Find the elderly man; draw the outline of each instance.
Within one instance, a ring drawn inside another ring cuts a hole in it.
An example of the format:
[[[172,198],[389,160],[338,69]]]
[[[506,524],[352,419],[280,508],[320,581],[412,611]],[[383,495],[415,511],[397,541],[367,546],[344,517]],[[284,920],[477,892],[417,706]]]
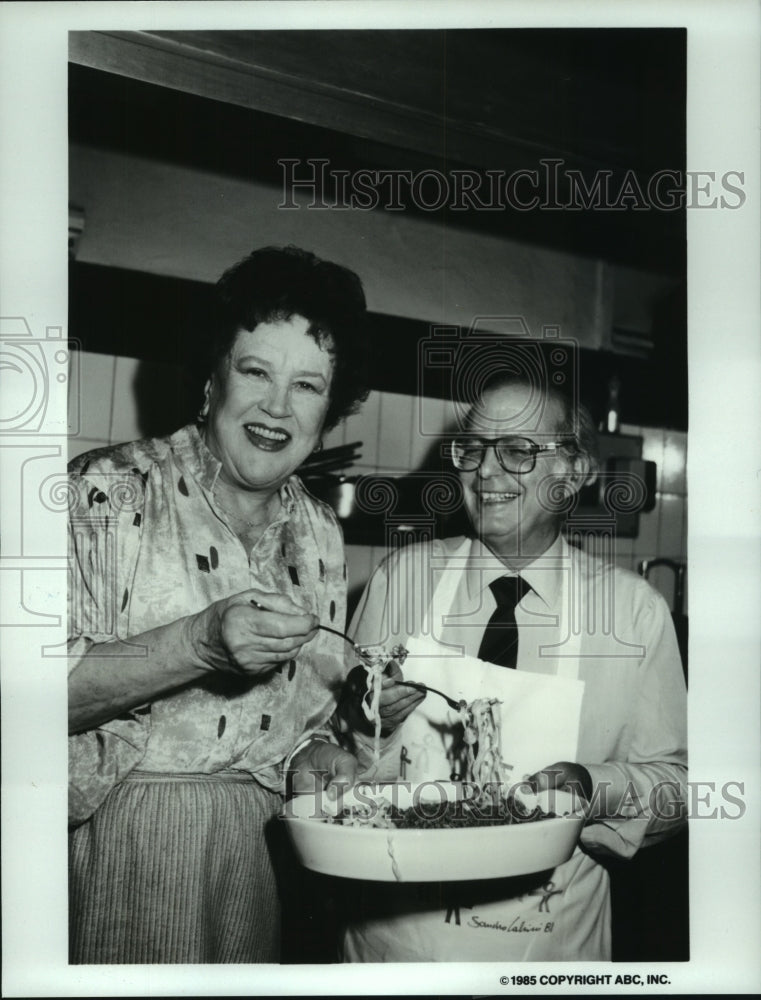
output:
[[[357,883],[351,892],[356,904],[344,940],[345,961],[602,960],[611,958],[609,878],[599,856],[630,857],[640,848],[675,833],[684,824],[686,764],[686,691],[676,639],[666,601],[642,579],[569,544],[560,531],[571,499],[594,475],[594,427],[588,414],[549,387],[539,388],[513,377],[497,376],[486,384],[451,452],[475,535],[412,546],[389,556],[372,575],[350,628],[357,643],[402,642],[410,651],[404,675],[469,700],[479,691],[502,701],[503,756],[516,782],[529,775],[540,790],[552,787],[578,790],[589,802],[589,818],[573,856],[553,871],[510,879],[413,886]],[[410,691],[387,679],[381,709],[385,731],[402,756],[405,776],[413,781],[458,777],[458,765],[442,736],[440,698],[410,703]]]

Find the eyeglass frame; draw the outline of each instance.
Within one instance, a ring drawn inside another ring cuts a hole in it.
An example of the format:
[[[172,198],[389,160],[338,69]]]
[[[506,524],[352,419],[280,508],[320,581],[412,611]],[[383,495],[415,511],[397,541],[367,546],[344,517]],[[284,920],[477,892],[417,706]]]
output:
[[[472,436],[456,437],[450,441],[450,458],[456,470],[462,472],[474,472],[480,469],[490,447],[494,448],[495,456],[501,468],[506,472],[513,475],[522,475],[529,474],[534,471],[538,455],[548,453],[555,454],[560,449],[571,444],[578,452],[578,446],[576,440],[572,435],[562,440],[539,444],[528,438],[512,435],[505,436],[489,439]],[[498,446],[502,441],[517,441],[526,442],[529,446],[526,450],[530,452],[531,458],[531,463],[530,467],[519,470],[508,468],[499,453]],[[459,468],[454,456],[455,445],[463,441],[469,441],[478,442],[481,447],[481,456],[474,468],[466,469]]]

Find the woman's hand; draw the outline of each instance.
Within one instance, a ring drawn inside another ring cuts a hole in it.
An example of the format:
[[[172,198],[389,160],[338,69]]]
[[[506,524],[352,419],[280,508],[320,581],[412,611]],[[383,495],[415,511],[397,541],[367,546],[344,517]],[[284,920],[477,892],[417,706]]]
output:
[[[300,607],[285,595],[252,589],[216,602],[190,619],[190,638],[198,660],[206,670],[226,671],[253,676],[267,672],[296,657],[304,644],[314,638],[319,622],[316,616]],[[251,601],[263,606],[257,609]]]
[[[358,761],[351,753],[331,743],[321,740],[313,740],[296,755],[291,762],[289,782],[289,791],[294,794],[313,793],[320,787],[324,787],[329,798],[339,800],[345,790],[352,786],[356,781],[358,772]]]
[[[230,672],[246,676],[258,676],[295,657],[303,645],[314,637],[318,622],[315,616],[294,604],[288,597],[252,589],[213,604],[202,611],[121,641],[94,644],[69,673],[69,732],[76,733],[93,728],[137,706],[149,703],[173,690],[198,681],[199,675],[214,671]],[[257,609],[250,603],[253,599],[268,610]],[[136,656],[134,651],[141,648],[146,655]]]

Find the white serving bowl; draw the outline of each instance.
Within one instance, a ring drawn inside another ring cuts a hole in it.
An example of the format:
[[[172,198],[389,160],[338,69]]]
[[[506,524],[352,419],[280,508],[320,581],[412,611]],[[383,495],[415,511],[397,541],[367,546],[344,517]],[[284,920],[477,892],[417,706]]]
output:
[[[317,872],[342,877],[376,881],[435,882],[511,877],[552,869],[570,858],[578,841],[585,818],[570,793],[541,793],[537,798],[540,807],[558,814],[550,818],[519,824],[444,829],[410,829],[357,827],[325,822],[325,815],[332,807],[321,794],[298,796],[286,804],[283,818],[298,858],[304,866]],[[380,793],[403,809],[419,799],[454,799],[460,792],[454,782],[436,782],[437,788],[412,787],[407,782],[379,786],[359,785],[344,796],[344,805],[351,805]]]

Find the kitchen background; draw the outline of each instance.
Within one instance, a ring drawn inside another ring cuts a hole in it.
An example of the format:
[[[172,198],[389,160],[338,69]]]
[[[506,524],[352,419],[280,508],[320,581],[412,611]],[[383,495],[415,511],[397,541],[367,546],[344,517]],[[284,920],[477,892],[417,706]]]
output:
[[[89,449],[142,437],[146,430],[140,414],[138,383],[149,382],[158,393],[181,380],[177,366],[82,351],[79,358],[79,412],[72,382],[71,425],[79,424],[79,432],[69,439],[69,458]],[[419,434],[420,409],[424,410],[427,428],[437,416],[441,433],[455,421],[454,405],[443,400],[425,399],[388,392],[372,392],[362,410],[325,438],[326,448],[362,441],[361,458],[351,467],[354,474],[384,473],[399,477],[418,467],[431,447],[431,439]],[[687,554],[686,434],[680,431],[622,424],[621,433],[642,436],[642,457],[657,464],[656,504],[652,512],[640,513],[638,537],[616,539],[616,562],[635,572],[640,561],[662,556],[683,563]],[[371,571],[385,554],[382,546],[352,544],[346,546],[347,562],[352,599],[356,599]],[[650,578],[672,605],[674,595],[673,573],[665,567],[655,567]]]
[[[329,183],[291,191],[291,209],[283,209],[283,156],[295,159],[302,180],[316,169],[307,162],[323,157],[332,169],[536,169],[544,156],[583,171],[588,180],[607,169],[619,182],[627,170],[642,178],[684,165],[684,34],[679,31],[605,31],[72,33],[70,51],[70,336],[79,344],[71,379],[69,457],[104,445],[169,431],[194,414],[184,369],[194,339],[191,304],[228,266],[258,245],[294,243],[356,269],[363,280],[374,325],[374,388],[363,410],[325,438],[326,449],[361,441],[358,458],[346,472],[400,477],[429,463],[436,435],[453,426],[454,407],[418,364],[418,345],[437,323],[466,331],[477,317],[521,318],[535,339],[549,326],[580,344],[582,394],[601,423],[606,421],[610,377],[620,378],[618,439],[608,435],[607,452],[654,463],[654,495],[627,536],[616,538],[615,559],[629,570],[657,557],[683,564],[687,557],[685,241],[682,211],[423,211],[408,202],[401,211],[313,207],[333,193]],[[347,555],[352,604],[384,551],[381,537],[358,537],[349,525]],[[673,572],[657,565],[649,578],[677,611]]]

